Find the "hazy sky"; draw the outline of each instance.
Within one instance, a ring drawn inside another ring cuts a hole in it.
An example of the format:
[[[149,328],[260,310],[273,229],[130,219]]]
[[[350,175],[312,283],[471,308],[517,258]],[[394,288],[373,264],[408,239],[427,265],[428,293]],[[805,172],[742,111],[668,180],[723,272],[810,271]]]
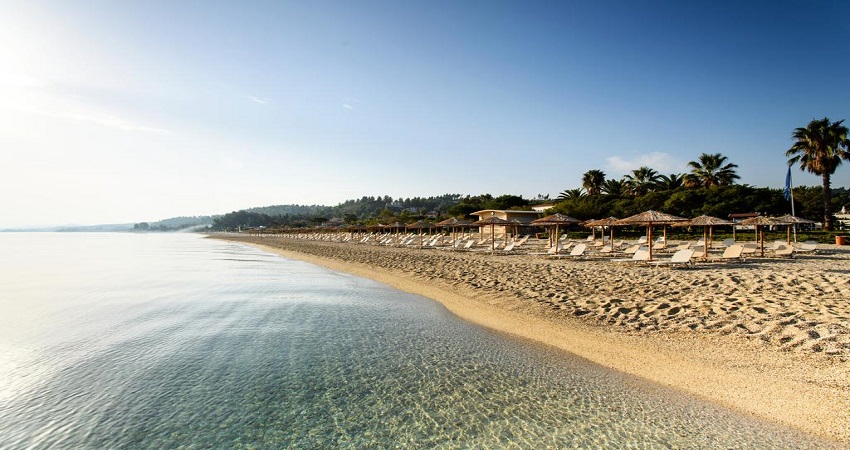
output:
[[[702,153],[722,153],[739,166],[742,184],[782,187],[791,131],[815,118],[850,119],[850,1],[512,1],[182,1],[36,1],[0,0],[0,227],[152,221],[179,215],[205,215],[270,204],[335,204],[365,195],[426,196],[448,193],[537,196],[579,187],[582,173],[595,168],[616,179],[643,164],[665,174],[687,172],[686,164]],[[850,186],[850,163],[835,173],[834,186]],[[820,178],[794,170],[796,185],[820,185]]]

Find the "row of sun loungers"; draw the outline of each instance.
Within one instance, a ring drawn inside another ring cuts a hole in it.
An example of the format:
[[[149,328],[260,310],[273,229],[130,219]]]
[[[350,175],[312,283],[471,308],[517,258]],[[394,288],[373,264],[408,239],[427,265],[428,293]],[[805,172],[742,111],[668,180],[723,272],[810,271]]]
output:
[[[421,235],[414,233],[385,234],[379,233],[360,234],[346,233],[294,233],[285,236],[296,238],[321,241],[385,246],[440,249],[456,251],[485,252],[502,255],[517,254],[538,255],[554,259],[602,259],[617,263],[644,263],[654,267],[665,267],[692,266],[696,263],[731,261],[744,261],[748,258],[762,255],[761,249],[757,243],[737,243],[730,239],[714,242],[706,255],[706,244],[701,240],[694,242],[654,241],[652,247],[652,258],[650,262],[648,242],[645,236],[636,240],[616,240],[612,243],[607,237],[596,238],[590,235],[587,239],[575,240],[562,237],[555,246],[549,247],[544,240],[531,240],[528,235],[506,241],[497,237],[496,242],[473,235],[462,235],[454,239],[447,235]],[[764,247],[764,256],[780,258],[792,258],[798,254],[817,252],[817,243],[812,241],[792,245],[784,241],[777,241]]]

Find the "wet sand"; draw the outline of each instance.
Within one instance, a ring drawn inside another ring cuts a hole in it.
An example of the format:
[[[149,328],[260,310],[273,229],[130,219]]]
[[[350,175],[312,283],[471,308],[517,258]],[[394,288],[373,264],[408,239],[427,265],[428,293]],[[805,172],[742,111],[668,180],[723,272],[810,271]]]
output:
[[[383,282],[399,289],[435,299],[463,319],[497,330],[554,346],[605,366],[688,392],[696,396],[850,445],[850,250],[829,245],[823,253],[790,259],[751,259],[743,263],[700,264],[689,270],[675,270],[597,260],[552,260],[527,254],[491,255],[486,252],[462,252],[228,234],[212,236],[252,244],[281,255]]]

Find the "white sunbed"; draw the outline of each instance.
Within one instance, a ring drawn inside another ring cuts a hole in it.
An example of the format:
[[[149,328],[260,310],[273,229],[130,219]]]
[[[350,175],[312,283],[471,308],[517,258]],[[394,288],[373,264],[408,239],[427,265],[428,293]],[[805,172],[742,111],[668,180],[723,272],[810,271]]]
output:
[[[692,256],[694,255],[694,249],[681,249],[683,250],[678,250],[668,259],[652,261],[648,261],[648,264],[658,267],[663,265],[668,266],[693,266]]]
[[[641,249],[641,245],[640,244],[636,244],[627,248],[622,252],[627,255],[632,255],[636,252]]]
[[[760,250],[759,249],[759,245],[755,243],[748,243],[742,245],[742,255],[750,255],[755,253]],[[729,247],[730,248],[734,247],[734,245]],[[739,245],[741,244],[737,244],[735,245]]]
[[[576,258],[580,258],[585,256],[585,252],[587,248],[587,243],[579,243],[573,247],[569,254],[563,255],[551,255],[557,258],[563,257]]]
[[[780,244],[773,252],[773,256],[782,257],[786,257],[793,258],[794,256],[795,249],[793,246],[785,244]]]
[[[649,251],[648,247],[642,247],[633,253],[632,258],[627,258],[613,259],[610,261],[617,262],[634,262],[649,261]]]
[[[738,260],[742,261],[746,258],[744,257],[745,251],[745,247],[739,244],[735,244],[731,246],[726,248],[723,253],[720,257],[710,259],[713,261],[725,261]]]
[[[817,241],[805,241],[799,245],[795,250],[799,253],[811,253],[816,252],[818,245]]]

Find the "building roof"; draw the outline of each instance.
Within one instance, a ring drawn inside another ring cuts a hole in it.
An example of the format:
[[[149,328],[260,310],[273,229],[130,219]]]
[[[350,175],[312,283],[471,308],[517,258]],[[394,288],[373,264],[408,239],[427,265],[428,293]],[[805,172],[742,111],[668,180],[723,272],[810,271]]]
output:
[[[527,215],[531,215],[538,216],[541,212],[530,210],[531,211],[523,210],[495,210],[489,209],[487,210],[483,210],[471,213],[469,215],[481,216],[485,215],[489,213],[503,213],[510,214]]]
[[[762,215],[759,213],[752,212],[750,213],[734,213],[729,215],[730,220],[731,219],[742,219],[756,217]]]

